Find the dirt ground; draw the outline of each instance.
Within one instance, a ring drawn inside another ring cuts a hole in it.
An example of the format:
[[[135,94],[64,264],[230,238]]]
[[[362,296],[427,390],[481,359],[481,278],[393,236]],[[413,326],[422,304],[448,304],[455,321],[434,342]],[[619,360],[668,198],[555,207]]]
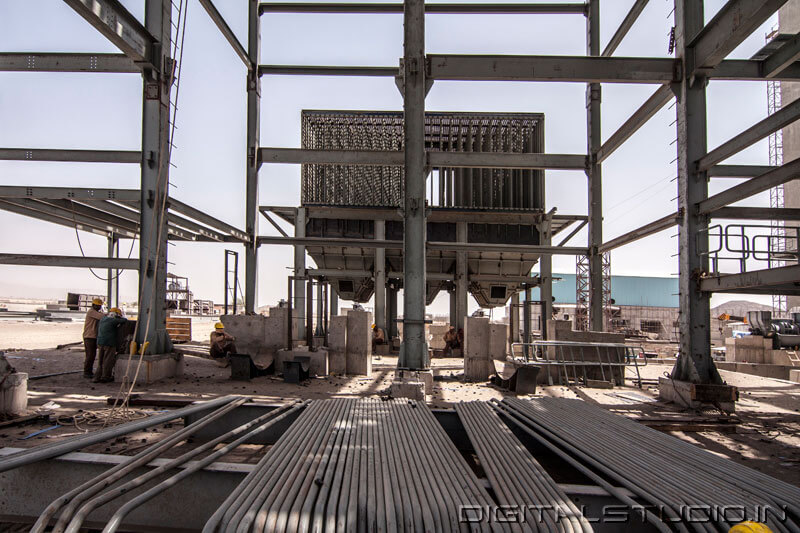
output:
[[[739,387],[740,399],[736,406],[737,425],[735,433],[712,431],[671,433],[702,448],[800,486],[800,384],[723,371],[722,375],[729,384]],[[230,381],[230,369],[217,367],[212,361],[199,357],[185,356],[185,376],[135,388],[136,393],[179,398],[206,399],[229,394],[248,395],[259,401],[278,402],[293,398],[376,397],[387,395],[397,360],[393,357],[374,357],[372,377],[319,377],[299,385],[288,384],[273,376],[258,377],[249,382]],[[46,443],[98,427],[83,421],[74,424],[67,418],[107,408],[107,398],[118,396],[120,384],[95,384],[75,373],[29,381],[29,411],[34,414],[38,409],[61,417],[62,426],[31,437],[31,433],[54,426],[54,422],[45,420],[28,425],[0,428],[0,447],[28,447]],[[645,385],[641,390],[628,381],[625,386],[612,389],[554,386],[541,387],[536,395],[580,398],[622,415],[637,418],[671,416],[716,418],[721,413],[684,411],[674,405],[657,401],[657,387]],[[53,344],[75,341],[67,336],[68,324],[38,323],[43,332],[32,335],[27,327],[25,344],[36,345],[49,341],[51,348],[8,351],[6,355],[14,368],[31,376],[82,369],[83,354],[81,345],[59,350],[52,349]],[[509,393],[488,383],[465,383],[462,378],[464,362],[460,359],[433,359],[432,366],[435,378],[433,394],[429,402],[432,407],[445,408],[461,401],[501,398]],[[172,425],[168,424],[86,449],[97,452],[132,454],[169,431]],[[652,382],[671,369],[668,364],[651,364],[642,369],[642,377]],[[231,461],[255,462],[259,458],[260,446],[243,447]],[[139,408],[139,416],[161,408]],[[11,337],[0,337],[0,345],[5,346]]]

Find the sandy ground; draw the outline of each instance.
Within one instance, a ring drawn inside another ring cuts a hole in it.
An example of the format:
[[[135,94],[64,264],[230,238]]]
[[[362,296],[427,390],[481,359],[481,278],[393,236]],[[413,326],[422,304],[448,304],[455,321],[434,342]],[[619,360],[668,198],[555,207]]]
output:
[[[1,319],[0,324],[0,351],[8,351],[24,349],[51,349],[58,346],[82,341],[83,323],[78,321],[70,322],[49,322],[26,320],[19,320]],[[192,340],[196,342],[207,342],[217,319],[209,317],[200,317],[192,319]]]
[[[705,449],[800,486],[800,385],[732,372],[722,372],[725,380],[741,389],[736,414],[741,421],[735,434],[710,431],[672,433]],[[134,392],[195,399],[205,399],[228,394],[248,395],[260,401],[279,402],[292,398],[377,397],[387,394],[396,362],[394,357],[374,357],[372,377],[328,377],[314,378],[301,385],[288,384],[273,376],[258,377],[249,382],[230,381],[230,369],[219,368],[210,360],[187,355],[184,376],[137,388]],[[119,384],[94,384],[77,373],[29,381],[29,408],[32,413],[50,401],[58,404],[54,414],[68,417],[107,407],[106,399],[119,393]],[[622,415],[634,417],[668,415],[682,412],[676,406],[657,401],[657,389],[653,386],[638,389],[629,382],[627,386],[609,390],[578,387],[551,386],[539,388],[536,395],[581,398]],[[466,383],[462,381],[463,363],[461,359],[434,359],[432,365],[435,378],[434,389],[430,402],[431,407],[447,407],[461,401],[501,398],[509,393],[487,383]],[[9,361],[20,371],[35,375],[81,369],[83,358],[82,347],[58,350],[22,350],[8,353]],[[25,440],[20,440],[36,431],[52,426],[52,422],[42,422],[19,427],[0,428],[0,446],[27,447],[45,443],[85,430],[91,426],[66,422],[59,428]],[[172,426],[166,425],[87,449],[87,451],[130,454],[169,431]],[[654,380],[672,367],[664,364],[651,364],[642,370],[642,377]],[[245,448],[230,460],[256,462],[260,447]],[[46,326],[48,338],[53,338],[60,324],[39,324]],[[719,416],[720,412],[699,413],[684,410],[684,416]]]

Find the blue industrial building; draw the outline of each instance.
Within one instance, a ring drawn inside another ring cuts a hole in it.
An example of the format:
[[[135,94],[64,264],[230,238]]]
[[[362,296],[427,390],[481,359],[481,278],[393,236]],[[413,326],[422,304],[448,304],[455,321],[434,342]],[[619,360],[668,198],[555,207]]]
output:
[[[678,279],[667,277],[651,277],[611,275],[611,296],[616,306],[669,307],[675,308],[679,307],[678,298]],[[576,274],[553,273],[554,278],[560,278],[553,281],[553,294],[556,304],[576,304]],[[539,299],[539,291],[538,288],[532,290],[534,300]]]

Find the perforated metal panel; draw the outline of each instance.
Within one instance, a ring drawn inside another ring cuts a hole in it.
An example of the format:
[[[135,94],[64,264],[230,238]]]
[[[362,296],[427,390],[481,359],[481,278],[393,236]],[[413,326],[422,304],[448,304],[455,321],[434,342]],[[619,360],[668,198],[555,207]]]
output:
[[[543,114],[463,113],[426,113],[426,149],[430,151],[536,153],[543,150]],[[428,178],[428,204],[437,207],[492,209],[541,209],[543,205],[543,172],[537,170],[451,168],[433,168]],[[402,166],[322,165],[305,163],[302,167],[302,205],[399,207],[402,203],[404,182]],[[313,111],[302,111],[302,147],[306,149],[395,151],[403,149],[403,112]]]

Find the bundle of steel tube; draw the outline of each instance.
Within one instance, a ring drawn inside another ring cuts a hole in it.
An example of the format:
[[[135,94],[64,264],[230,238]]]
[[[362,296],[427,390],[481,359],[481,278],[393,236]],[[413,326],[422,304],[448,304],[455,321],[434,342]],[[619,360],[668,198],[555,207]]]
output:
[[[635,495],[638,503],[629,510],[632,518],[645,519],[662,530],[726,531],[741,520],[753,520],[764,522],[775,532],[800,531],[800,489],[762,473],[713,454],[684,441],[657,431],[583,401],[557,398],[539,398],[527,401],[509,398],[491,403],[501,415],[540,443],[594,479],[602,479],[607,484],[627,489]]]
[[[462,519],[463,506],[485,508],[493,503],[491,498],[430,411],[421,403],[395,400],[385,401],[365,399],[333,399],[313,402],[207,522],[204,532],[283,531],[456,531],[489,528],[490,524],[469,524]],[[504,524],[491,524],[493,530],[511,530]]]
[[[52,531],[76,533],[81,530],[84,522],[94,510],[124,496],[129,496],[134,489],[144,486],[157,479],[167,475],[142,493],[120,505],[107,524],[103,531],[107,533],[115,531],[121,526],[125,516],[137,507],[173,486],[177,482],[209,465],[261,431],[282,420],[295,411],[304,408],[307,402],[296,402],[282,406],[196,447],[167,462],[140,475],[131,477],[137,469],[144,466],[213,422],[218,420],[244,403],[247,399],[231,397],[225,404],[193,423],[183,428],[63,495],[51,503],[40,516],[31,531],[36,533],[45,531],[56,514],[60,512]],[[218,450],[214,450],[221,443],[229,443]],[[205,452],[212,452],[200,459]]]
[[[507,511],[503,516],[513,522],[521,531],[534,531],[589,532],[593,530],[578,508],[564,493],[559,486],[525,448],[494,410],[486,402],[460,402],[455,408],[495,493],[498,501]]]

